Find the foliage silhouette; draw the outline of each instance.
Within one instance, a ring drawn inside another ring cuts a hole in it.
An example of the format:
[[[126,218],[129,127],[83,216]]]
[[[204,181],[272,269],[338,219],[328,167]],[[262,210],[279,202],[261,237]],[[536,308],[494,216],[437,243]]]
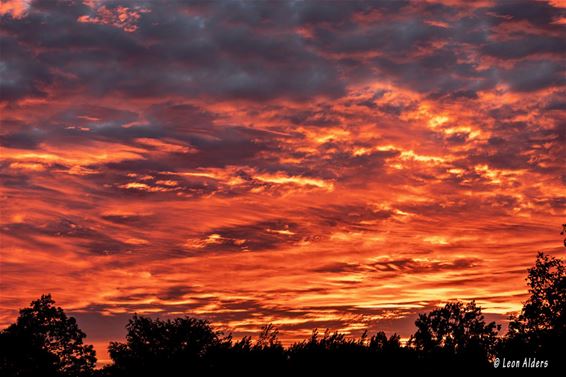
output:
[[[369,370],[374,370],[378,365],[381,370],[389,369],[396,370],[407,369],[411,364],[403,363],[402,360],[408,361],[413,356],[410,350],[401,347],[399,335],[395,334],[388,338],[384,332],[378,332],[368,340],[366,331],[357,339],[347,338],[345,334],[337,333],[331,333],[327,329],[321,337],[318,330],[314,330],[310,338],[306,340],[292,345],[288,350],[288,366],[291,371],[296,372],[302,371],[312,373],[359,373]]]
[[[535,262],[535,266],[529,269],[527,279],[530,296],[524,303],[521,313],[517,316],[512,316],[509,325],[509,329],[504,342],[500,343],[500,352],[509,359],[514,360],[520,359],[526,356],[550,360],[551,364],[565,366],[563,353],[566,331],[566,269],[562,260],[539,253]]]
[[[278,330],[270,324],[263,327],[257,339],[254,343],[251,337],[245,337],[238,341],[232,342],[232,336],[226,337],[225,347],[219,347],[212,349],[209,355],[211,360],[213,360],[211,370],[218,373],[223,373],[257,375],[274,374],[276,370],[281,373],[286,369],[286,352],[278,337]]]
[[[29,308],[21,309],[16,322],[5,329],[0,333],[0,375],[8,376],[91,376],[96,362],[96,356],[92,346],[83,344],[83,340],[86,336],[77,325],[75,318],[66,316],[62,308],[56,307],[51,295],[42,295],[40,299],[33,301]]]
[[[443,360],[444,363],[473,365],[477,366],[488,363],[493,355],[497,340],[497,334],[501,327],[494,322],[486,323],[480,308],[473,301],[467,304],[460,302],[447,303],[443,308],[438,308],[427,314],[420,314],[415,323],[417,330],[410,340],[409,344],[421,353],[421,357],[431,363],[435,363]]]
[[[109,346],[109,354],[115,364],[106,371],[117,376],[123,376],[151,374],[157,375],[164,374],[169,376],[182,375],[188,375],[192,373],[201,373],[211,367],[208,356],[212,349],[227,346],[228,338],[223,338],[221,332],[215,332],[208,321],[188,317],[168,320],[153,319],[135,315],[127,325],[126,343],[111,342]]]

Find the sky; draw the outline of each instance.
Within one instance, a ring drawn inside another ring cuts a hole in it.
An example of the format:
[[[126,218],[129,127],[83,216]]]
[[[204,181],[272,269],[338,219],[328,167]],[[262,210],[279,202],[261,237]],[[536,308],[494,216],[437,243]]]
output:
[[[274,323],[286,343],[304,338],[315,328],[338,330],[354,336],[366,329],[410,336],[416,316],[450,300],[476,300],[488,318],[503,323],[509,314],[518,311],[527,294],[526,271],[539,251],[563,256],[561,224],[565,222],[566,2],[493,1],[270,2],[1,0],[0,6],[1,212],[0,323],[3,327],[16,320],[17,310],[46,292],[79,322],[104,363],[106,343],[124,338],[126,321],[133,313],[168,318],[187,315],[208,319],[219,328],[241,335],[256,335],[263,324]]]

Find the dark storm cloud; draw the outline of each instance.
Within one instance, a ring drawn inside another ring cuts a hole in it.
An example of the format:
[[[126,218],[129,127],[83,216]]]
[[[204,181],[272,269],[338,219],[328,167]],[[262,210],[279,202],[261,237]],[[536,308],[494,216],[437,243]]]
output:
[[[186,295],[197,292],[197,290],[193,287],[185,285],[174,285],[161,290],[158,294],[158,297],[163,300],[174,300],[179,299]]]
[[[498,80],[508,80],[512,89],[520,91],[533,90],[555,84],[551,78],[560,74],[560,70],[552,66],[537,67],[542,72],[534,83],[516,82],[522,71],[497,76],[491,71],[480,70],[476,64],[460,59],[474,49],[486,54],[506,59],[546,53],[559,53],[564,50],[563,37],[537,34],[500,40],[488,39],[490,28],[511,20],[525,20],[542,29],[560,30],[553,23],[562,12],[545,2],[504,2],[491,8],[480,8],[474,11],[452,7],[441,5],[397,2],[279,2],[272,4],[257,2],[168,2],[164,3],[108,2],[94,9],[76,1],[34,1],[25,17],[20,18],[4,15],[2,19],[2,99],[8,101],[48,95],[57,96],[79,92],[93,96],[115,93],[134,98],[148,98],[158,96],[205,97],[262,101],[282,97],[301,101],[315,96],[338,97],[345,94],[346,80],[383,76],[415,90],[435,95],[439,98],[475,98],[477,91],[493,87]],[[136,15],[134,28],[126,30],[117,16],[121,5],[126,5]],[[327,54],[378,53],[373,70],[363,58],[335,59]],[[397,15],[395,19],[382,22],[391,11]],[[301,28],[309,31],[305,36],[296,31]],[[113,16],[101,17],[101,9]],[[361,23],[355,17],[368,17]]]
[[[353,204],[348,206],[330,206],[323,208],[309,208],[299,215],[308,218],[308,222],[302,223],[281,219],[276,219],[212,229],[199,235],[199,239],[206,241],[198,247],[199,250],[220,251],[262,251],[277,250],[283,247],[295,244],[301,241],[318,241],[324,238],[334,229],[353,231],[367,230],[375,227],[392,216],[392,212],[387,210],[380,210],[364,205],[357,205]]]
[[[47,95],[46,88],[48,84],[53,80],[47,66],[36,60],[33,52],[18,43],[15,37],[1,35],[0,38],[0,101],[12,101],[28,97],[43,97]]]
[[[518,63],[511,69],[504,72],[503,75],[512,90],[520,92],[530,92],[549,87],[558,87],[563,86],[566,82],[565,75],[566,69],[563,63],[544,60],[530,60]]]
[[[321,225],[330,226],[330,227],[343,226],[351,227],[353,229],[363,229],[368,227],[376,222],[384,221],[392,216],[392,212],[388,210],[379,210],[366,205],[332,206],[333,205],[322,208],[312,208],[312,215],[319,218]]]
[[[351,25],[351,18],[357,14],[368,14],[375,11],[380,12],[395,12],[407,6],[410,2],[405,0],[391,1],[364,1],[354,0],[350,1],[324,2],[320,1],[304,1],[298,2],[290,1],[268,2],[255,2],[227,1],[223,2],[191,1],[182,2],[184,7],[200,10],[205,14],[220,18],[232,23],[257,24],[270,24],[276,28],[286,28],[290,26],[303,26],[324,25],[347,26]]]
[[[493,128],[493,136],[473,150],[462,156],[463,162],[479,164],[487,164],[494,167],[504,169],[528,169],[532,171],[547,172],[559,172],[560,164],[561,145],[563,144],[564,134],[563,126],[557,121],[554,126],[546,128],[534,127],[532,123],[511,121],[503,114],[507,111],[503,108],[491,113],[495,117],[499,117],[503,120],[496,122]],[[533,156],[544,156],[544,164],[540,164],[540,158],[533,158]]]
[[[339,263],[334,263],[315,268],[313,271],[321,273],[329,273],[340,274],[345,273],[360,272],[363,270],[359,264],[351,263],[343,263],[337,262]]]
[[[566,101],[562,101],[558,99],[552,101],[547,105],[545,109],[550,111],[554,110],[565,111],[566,109]]]
[[[8,172],[7,169],[8,164],[4,163],[0,163],[0,178],[2,179],[2,183],[6,188],[24,189],[33,194],[36,193],[48,194],[57,192],[56,190],[38,185],[34,184],[32,180],[29,175],[19,172]]]
[[[534,55],[544,53],[556,54],[563,55],[566,50],[566,42],[564,38],[548,36],[534,35],[519,35],[512,39],[499,41],[494,41],[483,46],[481,50],[484,54],[503,59],[514,59],[523,58],[530,55]]]
[[[487,9],[487,13],[495,15],[494,16],[493,22],[499,22],[526,21],[536,26],[543,27],[553,27],[552,23],[565,13],[564,8],[557,8],[553,6],[548,2],[544,1],[535,1],[523,0],[513,1],[499,0],[495,6]]]
[[[480,70],[474,63],[460,62],[458,57],[453,48],[443,47],[423,56],[416,57],[406,61],[395,60],[385,56],[375,58],[374,62],[381,73],[386,77],[391,77],[398,84],[423,93],[431,93],[433,97],[441,97],[446,96],[475,98],[477,90],[491,89],[496,83],[495,70]]]
[[[428,96],[432,99],[457,101],[460,100],[474,100],[480,98],[475,90],[458,90],[454,91],[448,93],[436,92]]]
[[[213,122],[216,117],[215,114],[192,104],[163,103],[150,106],[147,116],[151,122],[159,125],[163,127],[184,133],[205,134],[211,133]]]
[[[148,226],[155,221],[151,216],[143,214],[107,214],[100,217],[103,219],[109,221],[116,224],[124,225],[133,226],[137,227]]]
[[[57,81],[64,89],[73,90],[85,87],[92,95],[102,95],[114,92],[125,94],[131,97],[152,97],[158,95],[179,95],[190,97],[211,95],[226,98],[243,98],[259,100],[284,96],[303,98],[318,95],[336,96],[343,94],[344,88],[333,64],[311,52],[292,31],[283,34],[257,33],[251,25],[230,23],[215,17],[214,12],[208,17],[192,16],[174,2],[151,8],[151,12],[141,14],[138,32],[128,33],[113,25],[104,25],[77,21],[80,16],[92,14],[93,10],[76,4],[70,5],[65,2],[53,1],[47,7],[34,2],[28,16],[22,21],[7,17],[3,29],[18,37],[20,43],[42,51],[32,61],[45,70],[59,70]]]
[[[257,160],[256,157],[261,151],[273,150],[277,148],[277,142],[272,137],[270,133],[243,127],[224,127],[214,131],[213,138],[196,136],[187,138],[190,143],[199,150],[187,162],[187,167],[222,167],[236,163],[243,165],[261,163],[261,159]]]
[[[5,134],[0,136],[0,143],[3,147],[14,148],[32,149],[36,148],[38,144],[45,134],[42,130],[34,129],[27,130],[18,130],[12,133]],[[3,122],[4,125],[7,124]]]
[[[340,119],[333,112],[330,106],[322,106],[321,108],[314,110],[307,110],[289,111],[284,114],[279,114],[273,119],[278,120],[285,120],[290,122],[295,125],[316,126],[322,127],[340,124]]]
[[[164,131],[160,126],[149,124],[137,124],[140,115],[136,112],[115,108],[79,103],[67,107],[63,110],[48,116],[40,113],[29,114],[34,117],[27,122],[7,119],[3,119],[4,130],[5,134],[0,136],[0,143],[6,147],[17,148],[33,149],[43,142],[47,142],[52,145],[71,145],[87,141],[115,141],[130,142],[134,139],[138,138],[159,137],[164,135]],[[135,123],[135,127],[128,126]]]
[[[372,52],[384,52],[394,55],[402,56],[412,52],[417,48],[429,47],[432,42],[446,38],[448,34],[447,29],[425,23],[421,18],[406,18],[399,21],[375,24],[366,28],[355,25],[349,30],[342,30],[338,32],[330,27],[316,29],[313,41],[318,47],[328,51],[340,53]]]
[[[344,263],[335,263],[320,267],[313,270],[316,272],[341,274],[339,273],[364,272],[393,272],[398,273],[401,271],[413,273],[427,273],[436,272],[444,270],[455,270],[472,268],[478,265],[481,261],[471,258],[461,258],[448,261],[422,261],[409,258],[402,258],[400,259],[387,260],[366,264]]]
[[[49,120],[50,125],[57,125],[74,126],[83,127],[94,126],[102,128],[106,126],[117,125],[119,126],[126,125],[138,119],[138,114],[134,112],[120,109],[100,106],[88,104],[74,106],[52,116]]]
[[[271,220],[263,221],[251,224],[246,224],[212,229],[207,233],[202,235],[203,239],[209,238],[210,242],[204,247],[204,250],[217,251],[240,251],[242,250],[255,251],[276,250],[286,245],[292,244],[297,242],[308,236],[307,230],[302,228],[297,224],[293,222],[282,220]],[[217,235],[212,238],[209,235]]]
[[[57,221],[54,221],[42,224],[22,223],[16,223],[8,224],[1,228],[0,232],[12,237],[28,241],[34,241],[41,242],[43,237],[46,236],[62,239],[73,239],[80,250],[96,254],[103,254],[121,252],[132,249],[131,245],[127,245],[103,233],[82,225],[69,219],[62,218]]]
[[[419,261],[407,258],[401,259],[389,261],[377,262],[370,265],[371,268],[377,271],[409,271],[412,273],[424,273],[445,270],[449,270],[468,269],[474,267],[479,264],[479,260],[471,258],[461,258],[450,261],[442,262],[444,261]]]

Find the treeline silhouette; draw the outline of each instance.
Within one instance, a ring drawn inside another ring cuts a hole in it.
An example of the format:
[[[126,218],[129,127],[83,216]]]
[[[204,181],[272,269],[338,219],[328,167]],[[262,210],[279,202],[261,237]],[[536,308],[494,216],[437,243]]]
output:
[[[387,337],[383,331],[370,336],[366,333],[356,339],[337,333],[314,331],[309,338],[285,348],[280,341],[277,329],[271,325],[266,326],[255,340],[249,337],[236,340],[230,335],[215,330],[208,321],[189,317],[164,320],[135,315],[128,321],[126,342],[111,342],[108,348],[113,363],[101,369],[95,369],[96,357],[92,346],[84,344],[85,333],[80,330],[74,318],[67,316],[48,294],[33,302],[30,307],[21,310],[16,322],[0,332],[0,376],[81,376],[197,376],[221,373],[244,373],[248,375],[282,375],[368,372],[377,374],[387,371],[404,371],[475,370],[509,367],[518,362],[520,366],[559,370],[564,370],[564,348],[566,292],[565,268],[562,260],[539,253],[534,266],[528,270],[527,280],[530,295],[519,315],[510,317],[507,334],[499,334],[501,327],[494,322],[486,322],[481,309],[474,301],[468,303],[452,302],[429,313],[419,315],[415,322],[416,331],[403,346],[397,334]]]

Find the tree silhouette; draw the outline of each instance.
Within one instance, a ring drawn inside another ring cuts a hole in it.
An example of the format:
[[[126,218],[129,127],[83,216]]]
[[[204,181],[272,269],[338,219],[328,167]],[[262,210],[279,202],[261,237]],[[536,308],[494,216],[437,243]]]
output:
[[[395,352],[401,349],[400,335],[394,334],[387,338],[386,334],[382,330],[370,338],[369,345],[369,349],[390,353]]]
[[[529,269],[527,279],[530,296],[524,303],[521,313],[517,316],[511,317],[504,347],[504,352],[512,358],[537,356],[552,360],[563,365],[563,357],[559,354],[563,347],[566,331],[566,280],[565,267],[562,260],[554,257],[548,256],[541,252],[537,255],[535,266]]]
[[[479,307],[472,301],[467,304],[460,302],[447,303],[443,308],[438,308],[427,314],[420,314],[415,323],[417,330],[409,343],[426,358],[436,362],[439,357],[452,362],[487,366],[488,361],[494,350],[497,340],[497,333],[501,327],[494,322],[486,323]]]
[[[222,347],[223,343],[229,342],[229,338],[223,339],[220,332],[215,332],[208,321],[188,317],[169,320],[155,319],[134,315],[127,325],[126,343],[111,342],[109,346],[109,354],[115,364],[109,369],[116,375],[144,375],[149,374],[174,376],[179,375],[185,376],[189,373],[199,373],[208,368],[208,362],[207,357],[212,348]]]
[[[29,308],[21,309],[16,323],[11,325],[0,333],[0,348],[1,352],[0,367],[0,374],[4,376],[87,376],[92,374],[96,361],[95,352],[92,346],[83,344],[83,340],[86,336],[77,325],[75,318],[66,316],[62,308],[56,307],[51,295],[42,295],[40,299],[33,301]]]
[[[565,267],[560,259],[548,256],[543,253],[538,253],[534,268],[528,269],[528,275],[527,279],[528,283],[530,296],[524,304],[523,308],[519,316],[514,318],[509,327],[511,335],[516,334],[532,335],[547,331],[557,331],[563,333],[566,325],[566,282]]]

